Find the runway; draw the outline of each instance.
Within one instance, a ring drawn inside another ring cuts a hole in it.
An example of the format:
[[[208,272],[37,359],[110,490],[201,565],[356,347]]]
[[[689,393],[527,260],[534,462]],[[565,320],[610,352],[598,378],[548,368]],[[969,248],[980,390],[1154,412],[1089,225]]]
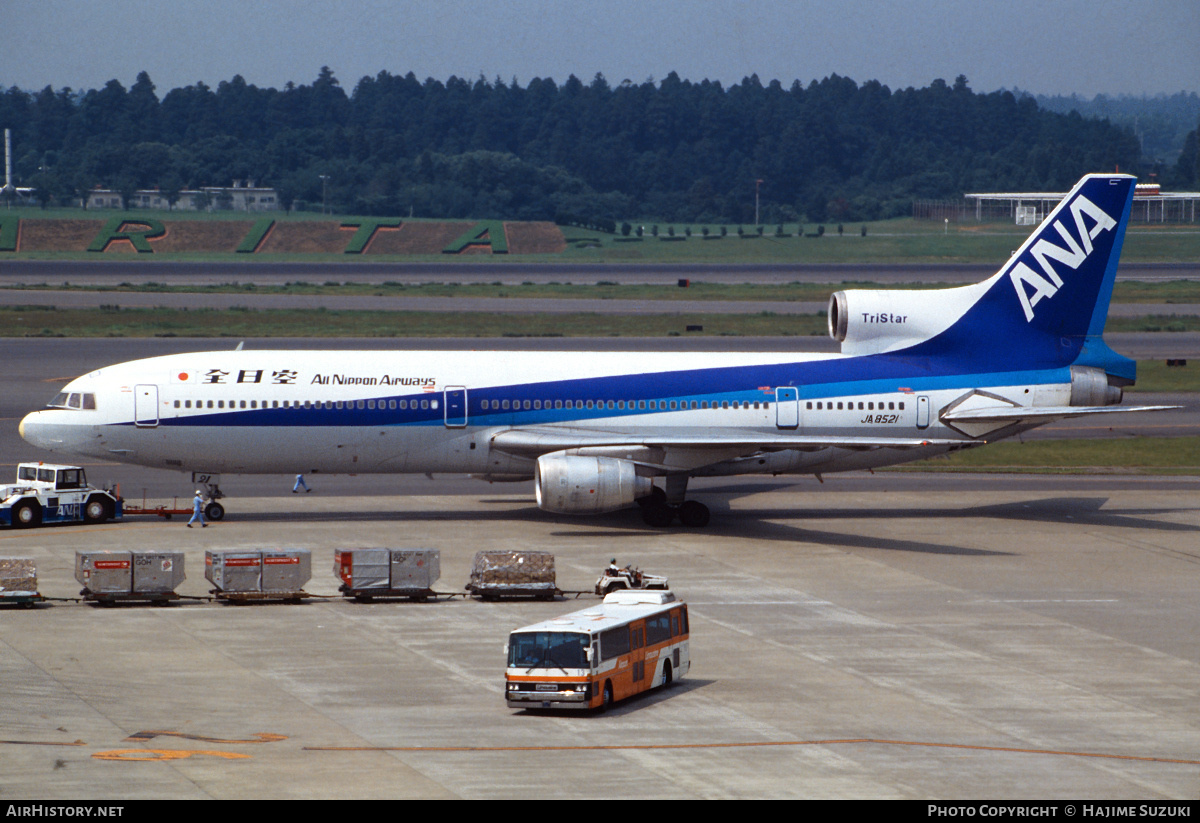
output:
[[[62,309],[83,309],[116,306],[123,308],[226,309],[234,307],[257,310],[393,311],[449,313],[560,314],[676,315],[743,314],[824,315],[828,309],[828,302],[800,301],[645,299],[419,297],[361,295],[355,296],[228,293],[121,292],[117,291],[25,290],[0,288],[0,306],[47,306]],[[1162,303],[1112,303],[1109,312],[1109,317],[1194,316],[1200,313],[1200,304]]]

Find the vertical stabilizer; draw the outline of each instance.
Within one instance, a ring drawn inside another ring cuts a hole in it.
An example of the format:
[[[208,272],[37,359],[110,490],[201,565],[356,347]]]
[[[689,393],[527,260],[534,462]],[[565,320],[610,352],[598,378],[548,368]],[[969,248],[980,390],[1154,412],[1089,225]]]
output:
[[[968,360],[974,369],[1049,368],[1079,363],[1098,367],[1132,380],[1132,362],[1110,351],[1101,340],[1133,197],[1135,178],[1129,175],[1095,174],[1084,177],[1048,216],[994,276],[978,286],[980,296],[941,332],[908,350],[912,353]],[[935,301],[938,292],[928,292]]]

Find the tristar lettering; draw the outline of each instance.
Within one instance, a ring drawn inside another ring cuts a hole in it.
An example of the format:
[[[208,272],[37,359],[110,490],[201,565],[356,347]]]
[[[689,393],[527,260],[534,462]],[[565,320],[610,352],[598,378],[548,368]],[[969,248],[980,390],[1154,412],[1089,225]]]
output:
[[[1023,262],[1018,262],[1009,274],[1023,309],[1028,323],[1034,319],[1034,307],[1041,299],[1052,297],[1064,283],[1049,261],[1056,260],[1075,271],[1093,251],[1092,241],[1100,232],[1111,230],[1117,226],[1117,221],[1081,194],[1069,206],[1076,228],[1078,239],[1070,233],[1060,220],[1056,220],[1052,225],[1066,243],[1067,248],[1056,246],[1043,236],[1038,239],[1029,250],[1029,254],[1035,258],[1045,277],[1035,272]],[[1092,221],[1091,228],[1087,227],[1087,217]]]
[[[896,324],[902,324],[907,320],[907,316],[888,313],[880,313],[874,314],[866,313],[862,313],[863,322],[868,324],[873,323],[885,324],[889,323]]]

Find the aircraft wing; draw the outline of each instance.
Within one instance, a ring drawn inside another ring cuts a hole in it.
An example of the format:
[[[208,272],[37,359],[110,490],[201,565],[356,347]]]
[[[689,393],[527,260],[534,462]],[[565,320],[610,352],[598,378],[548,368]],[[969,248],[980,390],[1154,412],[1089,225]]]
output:
[[[757,453],[787,450],[812,451],[834,448],[862,451],[876,449],[913,449],[931,445],[965,445],[975,441],[929,439],[916,437],[839,437],[778,434],[773,436],[753,431],[697,435],[632,435],[628,433],[576,427],[527,427],[502,431],[492,437],[491,447],[506,453],[531,458],[554,452],[567,450],[582,455],[612,457],[663,470],[683,471]]]

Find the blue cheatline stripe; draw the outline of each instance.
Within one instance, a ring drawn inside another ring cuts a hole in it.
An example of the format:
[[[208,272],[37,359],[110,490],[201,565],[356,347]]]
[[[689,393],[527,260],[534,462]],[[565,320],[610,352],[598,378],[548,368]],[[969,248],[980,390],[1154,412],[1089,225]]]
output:
[[[661,413],[683,410],[629,408],[630,402],[680,403],[773,402],[776,386],[796,386],[800,400],[898,393],[919,393],[947,389],[968,390],[985,386],[1061,383],[1070,381],[1069,367],[975,373],[915,374],[904,358],[888,355],[874,355],[857,358],[761,366],[704,369],[654,374],[622,375],[481,388],[467,387],[469,423],[480,425],[542,424]],[[309,408],[233,409],[194,414],[182,409],[179,417],[161,417],[159,426],[325,427],[443,425],[444,415],[442,392],[384,396],[339,402],[355,406],[373,399],[377,407],[392,401],[404,401],[410,406],[436,400],[439,408],[324,408],[324,402]],[[524,402],[593,401],[593,408],[493,409],[491,404],[506,400],[524,406]],[[625,402],[626,409],[616,408],[616,402]]]

